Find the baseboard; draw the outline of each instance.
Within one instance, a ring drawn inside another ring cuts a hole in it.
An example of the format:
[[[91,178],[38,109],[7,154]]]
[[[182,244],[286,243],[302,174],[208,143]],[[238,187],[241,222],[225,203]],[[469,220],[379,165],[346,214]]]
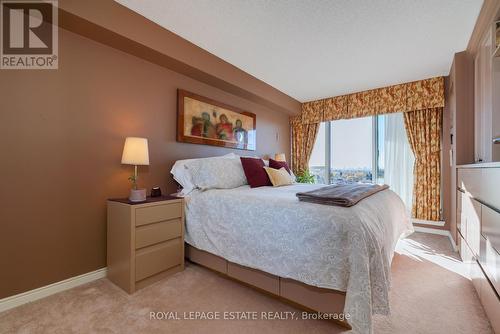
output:
[[[29,291],[12,296],[0,299],[0,312],[8,310],[21,305],[27,303],[52,295],[89,282],[106,277],[107,268],[102,268],[97,270],[77,276]]]
[[[442,227],[445,225],[445,221],[433,221],[417,219],[413,218],[412,221],[413,224],[427,225],[432,226]]]
[[[425,227],[415,226],[414,225],[414,230],[417,232],[433,234],[441,235],[446,236],[449,238],[451,244],[454,251],[457,252],[458,248],[449,230],[438,229]]]

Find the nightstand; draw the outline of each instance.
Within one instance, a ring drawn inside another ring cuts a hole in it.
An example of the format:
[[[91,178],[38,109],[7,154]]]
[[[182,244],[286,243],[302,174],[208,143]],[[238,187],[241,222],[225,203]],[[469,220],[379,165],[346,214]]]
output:
[[[183,199],[169,196],[149,198],[144,202],[137,203],[131,202],[127,199],[110,199],[107,203],[107,278],[127,292],[131,293],[161,279],[184,269],[184,244]]]

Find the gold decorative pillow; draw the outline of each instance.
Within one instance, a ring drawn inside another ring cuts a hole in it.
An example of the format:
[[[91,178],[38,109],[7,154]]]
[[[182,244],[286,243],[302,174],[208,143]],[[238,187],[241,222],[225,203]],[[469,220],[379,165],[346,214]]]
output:
[[[293,180],[291,176],[284,167],[280,168],[279,170],[277,169],[272,168],[268,167],[264,167],[265,170],[268,175],[270,180],[274,187],[280,186],[289,185],[293,183]]]

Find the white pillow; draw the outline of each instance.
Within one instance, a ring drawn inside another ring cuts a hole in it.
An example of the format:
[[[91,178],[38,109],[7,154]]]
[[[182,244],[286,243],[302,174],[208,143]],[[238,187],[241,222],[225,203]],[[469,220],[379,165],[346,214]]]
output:
[[[180,194],[182,195],[186,195],[196,188],[192,180],[192,176],[190,172],[186,167],[186,164],[196,160],[217,159],[237,159],[239,162],[239,156],[233,153],[230,153],[223,156],[207,158],[187,159],[183,160],[179,160],[175,162],[170,172],[173,176],[173,177],[181,186],[183,188]]]
[[[185,166],[191,176],[194,186],[198,189],[204,190],[211,189],[232,189],[247,184],[247,181],[240,159],[231,159],[210,158],[206,159],[201,159],[189,162]]]

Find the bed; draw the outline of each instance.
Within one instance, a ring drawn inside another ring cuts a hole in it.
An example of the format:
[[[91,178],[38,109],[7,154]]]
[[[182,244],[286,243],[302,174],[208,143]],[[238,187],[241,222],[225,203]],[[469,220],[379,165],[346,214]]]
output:
[[[251,188],[247,185],[225,189],[194,189],[185,196],[185,204],[187,256],[192,261],[203,265],[292,302],[306,309],[333,314],[343,314],[334,319],[358,333],[372,333],[372,314],[389,314],[390,266],[396,244],[400,237],[412,232],[412,228],[403,203],[393,191],[385,190],[367,198],[350,208],[300,202],[294,194],[322,187],[318,185],[293,184],[288,186]]]

